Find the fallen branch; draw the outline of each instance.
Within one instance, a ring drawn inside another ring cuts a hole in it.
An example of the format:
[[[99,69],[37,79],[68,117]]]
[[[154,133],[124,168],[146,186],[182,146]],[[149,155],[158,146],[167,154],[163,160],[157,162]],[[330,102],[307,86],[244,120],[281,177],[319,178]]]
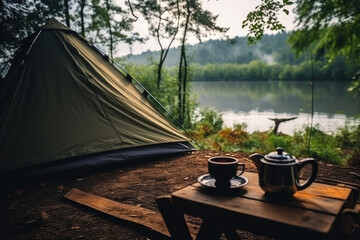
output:
[[[298,117],[294,117],[290,118],[268,118],[271,120],[275,122],[275,127],[273,131],[276,135],[278,132],[278,130],[280,123],[296,119]]]

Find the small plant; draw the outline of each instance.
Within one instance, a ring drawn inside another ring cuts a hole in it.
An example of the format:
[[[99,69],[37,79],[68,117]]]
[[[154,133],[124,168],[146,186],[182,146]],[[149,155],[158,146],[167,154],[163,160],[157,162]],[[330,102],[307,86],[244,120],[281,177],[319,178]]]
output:
[[[245,130],[245,125],[242,125],[238,124],[233,126],[235,127],[233,128],[225,128],[218,132],[217,141],[221,144],[222,148],[222,150],[227,151],[240,151],[242,146],[246,142],[248,141],[249,135]]]
[[[359,166],[360,164],[360,125],[355,126],[351,126],[350,127],[348,123],[343,127],[338,129],[338,131],[335,137],[336,141],[338,142],[339,146],[344,153],[349,156],[348,160],[348,164],[350,165],[354,165]]]
[[[223,122],[222,117],[222,115],[211,109],[207,108],[201,108],[199,112],[193,121],[196,122],[192,124],[193,126],[191,130],[193,132],[197,132],[197,135],[199,135],[203,137],[207,137],[218,132],[222,129]]]

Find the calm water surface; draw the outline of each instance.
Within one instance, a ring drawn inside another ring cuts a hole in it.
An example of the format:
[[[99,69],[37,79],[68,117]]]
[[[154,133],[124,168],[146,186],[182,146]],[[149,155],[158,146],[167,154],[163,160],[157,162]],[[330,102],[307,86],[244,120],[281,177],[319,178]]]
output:
[[[311,120],[311,88],[308,82],[248,82],[241,81],[237,82],[192,82],[192,91],[196,94],[201,107],[208,107],[214,109],[222,114],[225,126],[231,127],[235,124],[246,123],[248,132],[259,131],[266,131],[274,127],[274,122],[268,118],[282,118],[297,117],[297,119],[280,124],[279,131],[288,134],[292,134],[296,130],[301,129],[305,126],[310,126]],[[347,121],[350,125],[360,124],[359,116],[360,114],[360,97],[355,98],[345,90],[349,87],[349,83],[335,82],[315,82],[314,89],[314,124],[318,124],[323,131],[330,132],[336,131],[337,127],[344,126]]]

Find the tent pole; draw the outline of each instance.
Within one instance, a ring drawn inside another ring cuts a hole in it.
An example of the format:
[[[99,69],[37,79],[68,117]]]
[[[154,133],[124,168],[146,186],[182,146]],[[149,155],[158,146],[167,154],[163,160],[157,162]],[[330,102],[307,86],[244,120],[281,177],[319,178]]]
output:
[[[3,67],[0,72],[0,74],[1,76],[6,67],[9,63],[14,57],[17,53],[19,51],[15,51],[11,57],[6,61]],[[33,41],[32,42],[25,56],[26,57],[29,53],[31,49],[38,37],[42,31],[42,28],[37,34]],[[21,65],[23,65],[25,61],[25,57],[22,61]]]
[[[37,34],[33,41],[32,42],[25,56],[25,57],[28,56],[28,55],[30,52],[33,46],[38,38],[42,31],[42,28]],[[24,64],[25,60],[25,58],[24,58],[21,64],[22,66]]]

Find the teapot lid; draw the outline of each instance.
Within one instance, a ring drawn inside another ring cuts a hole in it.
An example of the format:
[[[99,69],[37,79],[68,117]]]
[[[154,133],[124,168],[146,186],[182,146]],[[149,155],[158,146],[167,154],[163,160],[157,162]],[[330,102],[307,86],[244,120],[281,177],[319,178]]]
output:
[[[278,164],[287,163],[287,164],[290,163],[295,162],[295,160],[290,154],[286,153],[282,147],[277,147],[276,150],[276,152],[272,152],[265,156],[265,159],[270,162],[275,163],[280,163]]]

